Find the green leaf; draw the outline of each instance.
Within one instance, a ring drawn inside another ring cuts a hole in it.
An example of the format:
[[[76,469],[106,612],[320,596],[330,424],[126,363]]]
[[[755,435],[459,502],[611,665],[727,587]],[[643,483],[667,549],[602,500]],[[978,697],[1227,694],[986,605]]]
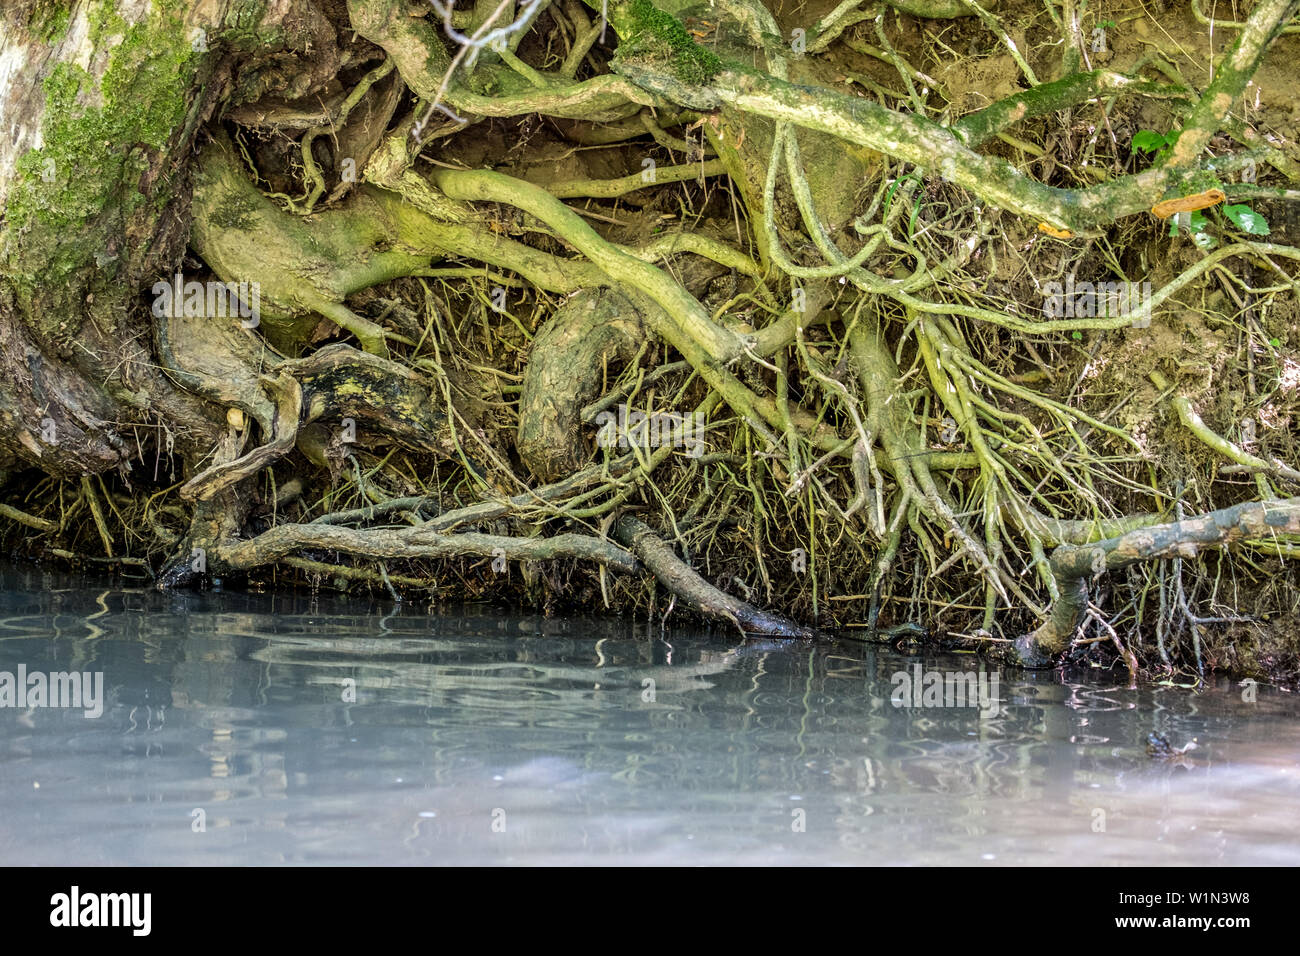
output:
[[[1072,340],[1073,339],[1076,341],[1082,341],[1083,336],[1082,331],[1076,330],[1071,333]]]
[[[1269,340],[1271,346],[1276,349],[1281,347],[1280,340],[1276,337],[1274,337]]]
[[[1224,206],[1223,211],[1232,223],[1244,232],[1254,235],[1266,235],[1270,234],[1270,228],[1265,218],[1247,205],[1241,204]]]
[[[1211,221],[1200,211],[1192,211],[1188,219],[1188,227],[1195,245],[1199,248],[1206,250],[1215,248],[1218,244],[1218,240],[1207,231]]]
[[[1167,145],[1166,136],[1155,131],[1143,129],[1134,134],[1132,141],[1133,148],[1149,153],[1157,151]]]

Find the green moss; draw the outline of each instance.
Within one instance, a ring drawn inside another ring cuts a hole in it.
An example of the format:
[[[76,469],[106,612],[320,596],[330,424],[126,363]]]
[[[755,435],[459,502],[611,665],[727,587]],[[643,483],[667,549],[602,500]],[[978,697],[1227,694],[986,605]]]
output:
[[[38,289],[43,297],[61,289],[68,299],[101,269],[117,269],[134,211],[167,201],[155,184],[149,197],[140,192],[142,175],[149,167],[149,152],[164,149],[175,130],[185,122],[195,56],[178,14],[156,12],[138,25],[125,25],[108,4],[92,8],[93,28],[105,41],[119,34],[98,90],[85,70],[70,64],[59,64],[44,81],[45,105],[42,129],[43,147],[19,157],[16,180],[7,200],[2,271],[12,278],[29,307]]]
[[[250,230],[258,224],[257,215],[262,208],[253,197],[235,192],[229,192],[223,195],[223,201],[213,209],[207,219],[216,228],[234,230]]]
[[[47,42],[56,42],[62,39],[66,33],[71,20],[70,11],[64,6],[55,2],[36,7],[29,25],[32,33]]]
[[[235,0],[228,11],[225,18],[225,25],[228,30],[240,32],[245,31],[253,32],[257,29],[265,14],[267,4],[265,0]]]
[[[133,172],[146,168],[141,148],[162,149],[173,131],[185,118],[191,52],[187,46],[170,55],[159,55],[147,47],[144,28],[137,28],[113,51],[100,90],[103,108],[81,104],[93,94],[89,76],[79,67],[60,63],[45,81],[46,104],[43,130],[44,147],[21,156],[18,165],[23,180],[11,198],[8,211],[11,228],[35,225],[62,227],[79,222],[101,210],[110,194]]]
[[[113,0],[102,0],[97,4],[93,4],[87,9],[88,37],[91,44],[97,47],[105,37],[125,32],[127,25],[125,21],[117,12]]]
[[[631,0],[616,10],[613,21],[620,38],[619,59],[625,61],[650,61],[658,64],[667,63],[678,79],[686,84],[706,84],[722,70],[721,61],[713,52],[697,44],[681,22],[671,15],[659,9],[649,0]]]
[[[267,28],[262,26],[268,3],[264,0],[234,0],[226,15],[220,36],[222,40],[238,50],[249,51],[264,47],[278,47],[286,42],[286,30],[280,26]]]

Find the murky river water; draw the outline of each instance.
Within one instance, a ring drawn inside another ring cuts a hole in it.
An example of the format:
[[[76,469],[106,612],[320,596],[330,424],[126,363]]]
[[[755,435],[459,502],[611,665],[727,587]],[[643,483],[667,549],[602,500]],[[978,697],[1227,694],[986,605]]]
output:
[[[425,609],[306,596],[161,593],[18,571],[0,575],[0,704],[0,779],[0,864],[547,863],[1300,864],[1300,701],[1264,686],[1253,704],[1228,683],[1198,692],[1172,686],[1131,690],[1103,671],[1081,679],[1003,674],[963,705],[951,678],[949,706],[934,706],[933,681],[980,666],[970,657],[909,657],[864,645],[741,647],[725,633],[651,628],[642,621],[543,618],[474,610],[430,616]],[[1151,760],[1143,748],[1153,729],[1178,746],[1196,737],[1200,747],[1180,764]],[[50,674],[88,674],[79,708],[47,706],[70,702],[71,684]],[[91,708],[95,673],[103,673],[102,714]],[[30,696],[41,681],[53,681],[43,702]],[[15,697],[21,666],[26,697]]]

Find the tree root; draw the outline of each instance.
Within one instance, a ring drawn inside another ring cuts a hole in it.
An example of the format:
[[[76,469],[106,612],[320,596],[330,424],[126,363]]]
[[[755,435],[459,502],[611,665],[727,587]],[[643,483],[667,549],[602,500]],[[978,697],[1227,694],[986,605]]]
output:
[[[302,383],[304,422],[355,420],[358,441],[367,433],[443,459],[463,452],[481,473],[487,473],[483,453],[456,441],[452,417],[463,414],[450,406],[434,379],[392,360],[362,353],[343,342],[324,347],[304,358],[285,362],[280,367]]]
[[[1270,539],[1280,534],[1300,534],[1300,497],[1263,502],[1248,502],[1168,524],[1149,526],[1087,545],[1062,545],[1051,554],[1051,566],[1060,594],[1045,622],[1035,631],[1017,640],[1013,646],[1015,659],[1025,667],[1038,668],[1052,665],[1054,658],[1065,651],[1089,603],[1088,580],[1097,575],[1149,560],[1194,558],[1200,549],[1221,550],[1250,539]]]
[[[269,440],[237,460],[216,464],[195,476],[180,489],[181,496],[193,500],[207,500],[218,493],[259,472],[267,465],[286,454],[295,446],[303,404],[302,387],[290,375],[283,373],[276,376],[263,376],[262,381],[267,391],[274,398],[274,411],[268,423]],[[233,431],[240,432],[244,431],[242,415],[230,423]]]
[[[716,588],[705,580],[673,553],[671,547],[641,520],[625,514],[614,523],[613,536],[631,550],[669,591],[703,614],[729,622],[745,633],[807,639],[814,637],[815,632],[774,613],[761,610]]]
[[[1005,161],[970,150],[962,134],[919,115],[896,112],[868,100],[823,87],[800,86],[786,81],[769,54],[772,75],[724,70],[707,83],[684,88],[667,65],[616,61],[614,68],[651,93],[692,108],[714,110],[726,105],[749,113],[828,134],[932,170],[992,204],[1073,233],[1094,233],[1119,217],[1148,210],[1156,200],[1179,185],[1200,159],[1206,144],[1225,119],[1271,41],[1300,6],[1300,0],[1268,0],[1257,5],[1211,85],[1196,104],[1166,162],[1143,172],[1116,178],[1089,189],[1057,189],[1030,179]],[[760,21],[771,16],[752,0],[738,0],[730,5],[732,14]],[[1012,111],[1029,108],[1023,98],[1012,105]]]
[[[617,292],[580,292],[555,311],[535,337],[522,383],[516,444],[520,458],[535,476],[549,482],[580,468],[590,456],[581,434],[581,409],[597,395],[603,374],[613,363],[630,361],[645,339],[645,332],[633,305]]]
[[[1300,472],[1280,461],[1267,461],[1246,451],[1236,444],[1216,433],[1206,425],[1187,397],[1175,394],[1170,398],[1181,423],[1209,448],[1258,475],[1266,474],[1293,482],[1300,481]],[[1149,376],[1154,384],[1163,391],[1172,391],[1172,386],[1159,371],[1153,371]]]
[[[355,529],[323,524],[284,524],[271,529],[251,539],[226,541],[214,548],[208,557],[213,571],[242,571],[272,563],[301,549],[325,549],[364,557],[413,559],[473,556],[512,560],[546,560],[569,558],[590,561],[623,573],[633,573],[640,567],[632,554],[609,542],[582,534],[566,533],[544,538],[522,538],[474,533],[444,534],[423,526],[395,529]]]
[[[533,113],[565,118],[579,118],[595,122],[617,121],[639,111],[640,106],[653,105],[656,99],[620,77],[604,75],[580,82],[560,74],[533,73],[544,85],[540,90],[505,66],[480,62],[476,68],[480,82],[496,85],[505,95],[486,96],[474,93],[457,83],[439,29],[421,19],[408,16],[400,0],[348,0],[348,10],[352,25],[363,37],[387,51],[407,85],[428,103],[446,102],[467,116],[514,116]]]
[[[1165,661],[1169,622],[1198,625],[1196,584],[1183,593],[1179,563],[1197,548],[1242,545],[1268,555],[1295,556],[1300,503],[1272,490],[1300,474],[1277,459],[1296,457],[1291,302],[1300,252],[1267,206],[1276,244],[1236,240],[1232,216],[1205,217],[1221,246],[1191,250],[1156,294],[1118,316],[1112,309],[1062,316],[1042,308],[1043,280],[1101,270],[1161,274],[1155,260],[1131,256],[1137,231],[1159,227],[1146,213],[1188,193],[1294,199],[1296,190],[1227,182],[1252,162],[1292,175],[1284,132],[1253,133],[1244,86],[1299,0],[1257,0],[1203,95],[1162,63],[1159,82],[1102,70],[1076,73],[1083,43],[1075,5],[1045,4],[1066,49],[1063,79],[1039,84],[1031,66],[1055,58],[1050,39],[1012,57],[1032,88],[960,117],[966,107],[894,50],[880,11],[890,5],[931,17],[973,14],[1008,45],[1006,28],[986,12],[992,0],[836,2],[796,58],[763,0],[719,0],[717,18],[682,24],[685,0],[613,0],[599,25],[573,0],[564,15],[554,5],[483,0],[455,21],[472,42],[404,0],[284,1],[313,15],[331,70],[297,74],[291,57],[263,75],[260,30],[209,60],[235,82],[182,91],[189,111],[166,143],[151,138],[139,193],[152,203],[153,184],[193,182],[190,204],[178,193],[160,197],[155,216],[169,225],[135,222],[122,249],[93,231],[96,213],[67,219],[83,232],[103,281],[42,293],[37,304],[66,303],[67,319],[43,320],[31,297],[32,251],[78,229],[6,234],[24,264],[21,282],[0,284],[0,355],[14,371],[0,401],[23,464],[53,476],[0,509],[4,529],[50,555],[169,555],[160,584],[281,564],[308,574],[395,586],[435,587],[446,567],[559,558],[596,564],[579,572],[575,601],[604,590],[608,570],[650,570],[675,598],[744,632],[809,637],[813,632],[761,606],[840,624],[864,610],[869,629],[912,634],[932,612],[937,633],[961,620],[979,644],[1037,614],[1039,629],[1004,651],[1018,664],[1049,665],[1069,646],[1081,622],[1093,616],[1132,672],[1151,581],[1133,583],[1106,613],[1090,602],[1088,576],[1147,560],[1172,559],[1175,589],[1159,588],[1157,644]],[[1239,370],[1227,355],[1212,370],[1227,398],[1205,422],[1187,397],[1172,396],[1180,422],[1237,473],[1253,477],[1260,501],[1165,525],[1166,487],[1192,470],[1202,501],[1241,501],[1243,484],[1206,467],[1204,450],[1159,449],[1163,436],[1143,421],[1150,393],[1126,394],[1134,374],[1170,386],[1151,364],[1131,363],[1136,339],[1125,328],[1160,311],[1238,323]],[[223,282],[258,282],[260,317],[153,315],[155,357],[129,339],[139,299],[161,272],[171,277],[188,229],[192,248]],[[618,402],[708,422],[707,443],[661,437],[591,463],[587,430]],[[899,71],[901,93],[852,76],[882,102],[847,94],[839,57],[816,57],[855,23],[877,34],[869,53]],[[1134,121],[1128,94],[1171,102],[1178,138],[1144,173],[1117,135]],[[741,598],[715,588],[675,554],[675,540],[713,566],[721,553]],[[566,598],[568,568],[524,575],[531,597]],[[1239,414],[1273,433],[1239,445],[1212,419]],[[1241,311],[1233,317],[1192,285],[1213,270]],[[60,200],[68,169],[26,192],[43,210]],[[635,172],[647,149],[688,153],[657,166],[655,177]],[[881,626],[882,605],[904,605],[911,624]],[[607,76],[609,46],[594,44],[607,22],[621,36]],[[987,147],[999,136],[1024,158],[1019,167]],[[530,17],[552,16],[559,37],[533,33]],[[189,169],[194,128],[216,120]],[[345,177],[339,159],[353,159],[361,177]],[[503,51],[478,42],[509,32]],[[1245,567],[1252,583],[1274,568]]]

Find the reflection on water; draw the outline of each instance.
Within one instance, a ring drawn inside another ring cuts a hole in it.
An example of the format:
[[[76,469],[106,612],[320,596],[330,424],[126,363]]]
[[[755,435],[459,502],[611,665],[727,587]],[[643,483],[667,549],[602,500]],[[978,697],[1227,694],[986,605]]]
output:
[[[975,670],[971,657],[915,659],[862,645],[741,647],[723,632],[649,630],[644,622],[511,616],[474,610],[430,616],[424,609],[314,598],[93,587],[33,571],[0,575],[0,672],[103,672],[104,715],[87,720],[78,709],[0,708],[0,862],[9,864],[226,863],[991,863],[1299,863],[1300,727],[1294,698],[1262,687],[1254,704],[1229,684],[1198,693],[1169,686],[1130,691],[1101,671],[1069,683],[1054,675],[999,675],[997,716],[982,720],[974,707],[896,707],[891,701],[898,672]],[[1179,746],[1195,736],[1201,747],[1182,765],[1148,759],[1144,739],[1154,729]]]

